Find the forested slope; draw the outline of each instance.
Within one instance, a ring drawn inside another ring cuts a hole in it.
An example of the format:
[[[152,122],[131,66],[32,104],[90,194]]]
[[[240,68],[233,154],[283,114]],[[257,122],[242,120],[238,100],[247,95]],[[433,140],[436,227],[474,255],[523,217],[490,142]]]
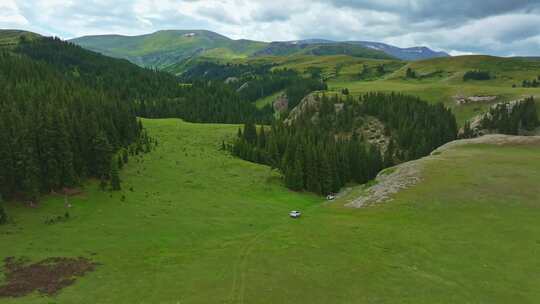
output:
[[[348,182],[364,183],[375,177],[380,170],[400,162],[416,159],[428,154],[437,147],[456,138],[457,127],[454,115],[441,104],[431,105],[415,97],[398,94],[365,94],[358,99],[348,98],[344,100],[337,97],[317,96],[311,99],[305,99],[301,105],[302,111],[284,120],[279,120],[269,128],[260,127],[258,131],[253,124],[246,124],[243,130],[238,132],[238,137],[230,148],[232,153],[244,159],[269,165],[280,170],[283,175],[286,186],[294,190],[306,190],[320,194],[336,192]],[[388,136],[388,144],[381,146],[376,145],[359,130],[366,126],[370,117],[380,120],[384,125],[378,136]]]
[[[41,193],[77,185],[83,178],[91,176],[105,178],[109,176],[113,153],[121,148],[137,143],[143,133],[142,127],[138,124],[132,106],[115,96],[111,96],[102,90],[94,89],[80,83],[61,73],[49,64],[32,60],[26,57],[8,53],[0,53],[0,143],[0,193],[5,197],[9,198],[16,194],[22,194],[27,199],[35,201]]]
[[[272,107],[257,109],[253,101],[260,96],[257,89],[268,86],[266,80],[270,80],[268,94],[286,84],[300,84],[304,81],[297,74],[277,73],[273,76],[256,76],[245,80],[252,84],[242,93],[237,85],[203,79],[193,79],[187,84],[180,83],[180,79],[168,73],[141,68],[125,60],[110,58],[56,38],[37,37],[28,40],[26,35],[22,35],[8,48],[0,49],[0,139],[4,144],[0,148],[0,193],[5,197],[10,198],[16,195],[35,201],[39,194],[77,185],[86,177],[109,178],[111,169],[111,160],[115,152],[136,144],[132,151],[146,151],[151,142],[146,136],[141,125],[137,123],[137,116],[157,118],[176,117],[192,122],[237,123],[249,121],[270,123],[273,113]],[[301,95],[320,88],[320,81],[315,83],[315,87],[299,86]],[[262,73],[270,73],[267,67]]]

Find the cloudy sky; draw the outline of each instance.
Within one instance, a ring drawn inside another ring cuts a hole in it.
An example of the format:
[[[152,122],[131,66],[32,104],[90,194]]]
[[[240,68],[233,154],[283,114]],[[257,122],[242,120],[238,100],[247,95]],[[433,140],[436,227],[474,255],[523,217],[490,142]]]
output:
[[[403,47],[423,45],[455,54],[481,53],[505,56],[520,55],[540,55],[540,0],[289,0],[68,0],[0,0],[0,28],[14,28],[30,30],[47,35],[55,35],[66,39],[84,35],[103,34],[114,34],[134,35],[147,33],[162,29],[208,29],[236,39],[241,38],[269,41],[320,38],[340,40],[366,40],[384,42]]]

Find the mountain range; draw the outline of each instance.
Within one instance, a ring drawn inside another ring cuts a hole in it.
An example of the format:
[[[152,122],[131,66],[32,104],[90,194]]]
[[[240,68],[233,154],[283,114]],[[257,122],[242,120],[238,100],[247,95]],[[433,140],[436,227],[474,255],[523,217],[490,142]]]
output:
[[[242,39],[234,40],[214,32],[203,30],[164,30],[149,34],[136,36],[108,35],[87,36],[71,39],[70,41],[83,47],[109,56],[126,59],[141,66],[148,67],[164,68],[180,62],[200,57],[219,59],[227,59],[244,58],[260,56],[323,55],[346,55],[357,57],[380,59],[418,60],[440,57],[449,57],[447,53],[434,51],[426,47],[401,48],[383,43],[362,41],[335,41],[319,39],[314,39],[278,42],[264,42]]]

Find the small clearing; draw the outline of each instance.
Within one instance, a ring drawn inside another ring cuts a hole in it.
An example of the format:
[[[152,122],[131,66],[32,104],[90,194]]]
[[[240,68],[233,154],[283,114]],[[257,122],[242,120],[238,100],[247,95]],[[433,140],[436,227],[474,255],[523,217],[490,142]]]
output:
[[[440,147],[431,153],[431,155],[420,159],[404,163],[380,172],[376,178],[376,184],[368,189],[359,197],[346,204],[347,207],[359,208],[381,203],[391,200],[391,196],[402,190],[410,187],[416,184],[422,180],[422,169],[425,163],[436,159],[440,159],[440,154],[444,151],[465,145],[474,144],[509,145],[540,145],[540,136],[516,136],[495,134],[475,138],[452,141]]]
[[[0,297],[21,297],[29,294],[37,290],[39,293],[50,296],[54,295],[64,288],[74,283],[76,279],[95,269],[96,264],[85,258],[80,257],[78,258],[53,257],[28,265],[24,259],[17,259],[13,257],[9,257],[5,259],[4,269],[5,273],[5,281],[4,285],[0,285]]]

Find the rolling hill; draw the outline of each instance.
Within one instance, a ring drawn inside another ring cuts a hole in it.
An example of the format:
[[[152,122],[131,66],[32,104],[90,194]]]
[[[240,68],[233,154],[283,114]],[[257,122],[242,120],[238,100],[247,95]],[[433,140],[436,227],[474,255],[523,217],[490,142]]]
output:
[[[50,299],[37,293],[18,298],[1,298],[0,302],[8,304],[29,303],[287,303],[463,303],[473,299],[478,303],[537,303],[540,299],[538,291],[540,265],[537,257],[540,213],[536,212],[540,196],[534,190],[540,181],[540,147],[536,145],[469,145],[449,150],[425,162],[420,183],[393,196],[394,200],[372,208],[351,209],[342,207],[365,188],[359,186],[330,204],[311,194],[288,191],[279,183],[279,176],[267,167],[235,159],[217,149],[217,142],[235,135],[236,125],[191,124],[175,119],[143,121],[149,132],[161,143],[154,152],[135,157],[121,172],[125,190],[111,193],[100,191],[97,180],[84,185],[84,194],[69,197],[71,217],[68,221],[51,225],[43,224],[44,219],[66,213],[63,195],[49,195],[36,210],[11,201],[5,207],[17,224],[0,227],[0,260],[13,256],[26,256],[33,262],[52,256],[87,257],[100,264],[96,269]],[[290,220],[287,215],[290,210],[301,210],[304,215],[298,220]]]
[[[175,65],[178,72],[190,59],[199,58],[225,60],[262,56],[314,55],[318,56],[333,55],[347,55],[355,57],[378,59],[395,59],[412,60],[429,58],[448,55],[444,53],[438,53],[424,47],[404,49],[380,43],[364,42],[338,42],[319,39],[303,40],[284,42],[263,42],[247,40],[234,40],[213,32],[202,30],[165,30],[149,34],[137,36],[105,35],[78,37],[70,41],[83,47],[109,56],[127,59],[134,63],[146,67],[166,68]]]
[[[8,29],[4,30],[0,29],[0,47],[9,47],[17,45],[21,38],[30,40],[35,38],[40,37],[40,35],[35,33],[21,30],[12,30]]]
[[[204,55],[208,57],[231,58],[240,58],[249,56],[266,45],[265,43],[247,40],[233,40],[213,32],[201,30],[186,31],[182,30],[168,30],[166,31],[159,31],[151,34],[138,36],[105,35],[99,36],[87,36],[74,39],[70,41],[83,47],[109,56],[127,59],[139,65],[146,67],[156,67],[161,68],[179,62],[188,58]]]
[[[253,54],[255,56],[278,56],[301,55],[330,56],[328,55],[348,55],[353,57],[357,57],[377,59],[395,59],[394,57],[389,55],[382,51],[351,44],[347,43],[310,43],[308,44],[292,42],[272,42],[265,48]]]
[[[451,57],[448,53],[440,51],[435,51],[427,47],[419,46],[416,47],[402,48],[387,44],[378,42],[364,41],[346,41],[345,43],[351,45],[357,45],[379,51],[381,51],[389,55],[402,60],[410,61],[419,60],[442,57]],[[334,44],[338,42],[330,40],[318,39],[309,39],[303,40],[292,41],[289,43],[300,44]]]
[[[401,48],[383,43],[363,41],[358,42],[349,42],[353,44],[358,44],[363,46],[369,48],[382,51],[390,55],[400,59],[410,61],[419,60],[443,57],[441,58],[450,57],[449,53],[444,52],[436,51],[430,49],[426,47],[419,47]]]
[[[217,80],[186,85],[167,73],[143,69],[125,60],[113,59],[55,39],[37,39],[1,53],[0,60],[9,60],[0,71],[0,106],[0,188],[5,185],[3,175],[7,166],[25,187],[35,181],[35,175],[68,170],[54,170],[56,161],[68,162],[70,152],[58,153],[71,144],[79,154],[97,164],[97,156],[104,155],[92,175],[103,179],[82,179],[62,194],[48,186],[39,204],[30,204],[17,195],[1,203],[10,219],[0,227],[0,303],[468,303],[536,303],[540,302],[538,253],[540,246],[539,204],[540,162],[540,137],[499,136],[453,142],[412,163],[413,173],[400,176],[408,183],[381,201],[357,202],[411,167],[411,161],[379,172],[377,181],[349,184],[332,202],[307,192],[286,190],[278,170],[232,157],[224,146],[235,140],[241,120],[250,121],[249,115],[229,121],[229,113],[243,114],[233,89],[209,86]],[[146,37],[102,36],[87,39],[101,42],[93,49],[151,66],[170,67],[172,62],[210,58],[243,63],[271,63],[274,69],[287,67],[308,74],[317,69],[335,94],[359,95],[366,92],[391,91],[421,96],[430,102],[445,102],[462,120],[483,111],[488,104],[457,105],[454,95],[495,95],[501,99],[540,94],[540,88],[511,87],[514,83],[540,75],[540,62],[529,59],[468,56],[408,62],[395,59],[355,57],[356,51],[375,56],[387,54],[362,47],[316,41],[283,56],[257,54],[269,44],[243,40],[234,40],[206,31],[166,31]],[[136,146],[127,147],[129,163],[112,154],[111,143],[118,146],[129,137],[128,119],[138,127],[135,117],[187,117],[183,111],[201,116],[198,124],[176,118],[139,120],[154,143],[150,153],[141,153]],[[49,260],[86,259],[96,267],[83,276],[61,275],[51,284],[55,269]],[[295,155],[306,153],[309,162],[324,142],[307,150],[298,148],[306,135],[281,142],[265,132],[264,141],[277,149],[296,144]],[[396,126],[417,131],[399,137],[420,139],[434,125],[395,119]],[[342,102],[320,104],[352,126],[360,124]],[[106,166],[114,167],[123,187],[114,191],[102,185]],[[321,115],[322,110],[305,117],[305,121],[319,121],[343,133],[345,124],[333,124],[332,116]],[[3,31],[0,38],[9,49],[23,36],[34,37],[26,32]],[[484,70],[496,77],[485,81],[462,81],[465,71]],[[369,116],[391,116],[381,111],[380,99],[369,102]],[[311,166],[312,171],[331,175],[336,166]],[[405,117],[421,117],[426,105],[410,113],[394,108]],[[253,124],[257,150],[265,144]],[[300,209],[303,217],[290,220],[288,212]],[[51,157],[37,168],[33,168],[37,157]],[[377,129],[373,117],[366,124],[366,130]],[[66,288],[48,294],[56,284]],[[81,177],[93,173],[81,168]],[[418,76],[406,77],[408,68]],[[352,156],[361,151],[350,149]]]

